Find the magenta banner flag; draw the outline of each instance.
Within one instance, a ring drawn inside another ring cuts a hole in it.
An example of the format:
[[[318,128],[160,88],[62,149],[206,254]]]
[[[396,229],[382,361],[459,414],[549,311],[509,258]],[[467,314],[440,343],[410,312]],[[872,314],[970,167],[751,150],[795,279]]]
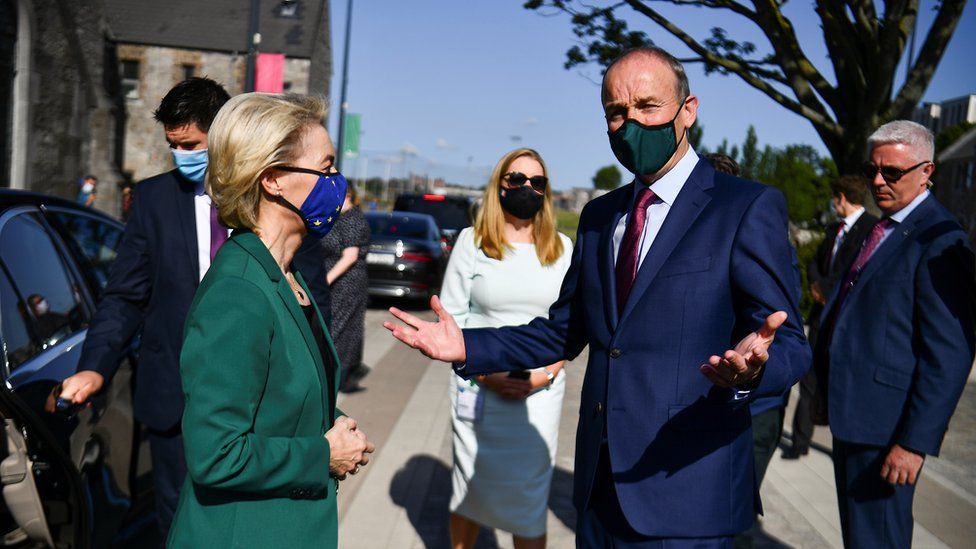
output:
[[[283,75],[285,60],[285,54],[269,53],[259,53],[256,62],[255,85],[255,91],[259,92],[274,93],[282,93],[284,89],[284,79]]]

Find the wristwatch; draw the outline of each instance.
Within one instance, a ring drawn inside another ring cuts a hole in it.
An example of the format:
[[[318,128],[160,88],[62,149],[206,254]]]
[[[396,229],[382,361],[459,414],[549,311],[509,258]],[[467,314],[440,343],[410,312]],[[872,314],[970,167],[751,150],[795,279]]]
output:
[[[545,388],[545,390],[549,390],[551,387],[553,383],[556,376],[556,374],[555,374],[547,368],[543,369],[546,373],[547,377],[547,384]]]

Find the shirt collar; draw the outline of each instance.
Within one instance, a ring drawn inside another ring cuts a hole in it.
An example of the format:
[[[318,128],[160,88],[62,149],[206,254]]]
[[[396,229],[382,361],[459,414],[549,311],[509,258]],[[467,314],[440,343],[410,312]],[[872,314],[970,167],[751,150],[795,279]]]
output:
[[[910,203],[900,210],[889,216],[891,220],[898,223],[902,223],[924,200],[928,198],[930,194],[930,190],[926,190],[918,196]]]
[[[845,230],[850,230],[864,212],[866,208],[862,207],[853,213],[847,216],[843,219]]]
[[[699,157],[690,144],[687,151],[673,167],[659,179],[649,186],[659,200],[671,206],[699,161]],[[641,189],[645,187],[639,179],[635,178],[634,193],[634,201]]]

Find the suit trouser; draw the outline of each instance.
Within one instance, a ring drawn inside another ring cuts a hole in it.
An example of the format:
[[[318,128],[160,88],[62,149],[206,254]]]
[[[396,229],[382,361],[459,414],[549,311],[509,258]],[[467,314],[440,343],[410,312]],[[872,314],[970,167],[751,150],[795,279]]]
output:
[[[606,443],[601,448],[600,456],[589,500],[577,519],[576,536],[576,544],[578,549],[601,549],[605,548],[626,549],[731,549],[733,537],[702,538],[661,538],[649,537],[639,533],[631,527],[620,506],[610,470],[610,463]]]
[[[182,433],[179,422],[171,431],[162,432],[148,429],[148,437],[150,446],[157,518],[161,538],[161,543],[165,543],[178,504],[180,492],[187,474]]]
[[[854,549],[867,548],[907,548],[911,546],[913,527],[912,504],[915,485],[893,486],[880,477],[880,470],[890,448],[849,443],[835,438],[833,442],[833,457],[842,531],[845,547]]]
[[[811,368],[801,380],[799,386],[799,398],[797,402],[795,413],[792,423],[792,447],[794,451],[803,454],[808,452],[810,447],[814,429],[814,424],[812,416],[812,410],[818,389],[818,382],[815,370]]]

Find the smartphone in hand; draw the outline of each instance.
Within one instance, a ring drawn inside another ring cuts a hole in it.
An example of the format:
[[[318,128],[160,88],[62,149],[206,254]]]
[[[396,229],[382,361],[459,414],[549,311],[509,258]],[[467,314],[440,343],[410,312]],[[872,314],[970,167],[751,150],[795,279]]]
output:
[[[517,379],[526,380],[530,379],[531,371],[527,370],[515,370],[509,372],[508,377]]]

